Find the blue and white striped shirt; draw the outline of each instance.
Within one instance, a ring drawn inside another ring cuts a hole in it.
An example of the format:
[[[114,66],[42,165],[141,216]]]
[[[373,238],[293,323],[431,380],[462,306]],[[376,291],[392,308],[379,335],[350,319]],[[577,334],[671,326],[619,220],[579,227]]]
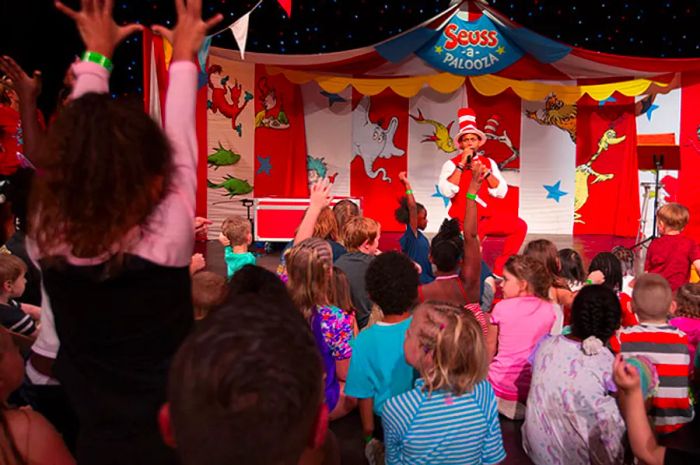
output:
[[[425,381],[418,379],[414,389],[389,399],[384,406],[383,419],[387,465],[450,464],[494,464],[504,460],[505,456],[495,397],[492,386],[485,380],[477,384],[471,392],[456,396],[444,390],[434,391],[430,395],[422,389]]]

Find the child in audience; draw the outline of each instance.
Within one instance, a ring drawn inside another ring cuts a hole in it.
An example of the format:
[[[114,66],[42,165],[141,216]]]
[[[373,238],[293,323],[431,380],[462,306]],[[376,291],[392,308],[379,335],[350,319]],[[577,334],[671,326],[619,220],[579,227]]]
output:
[[[10,331],[26,336],[35,337],[37,332],[37,327],[40,316],[40,309],[32,305],[18,303],[13,299],[21,296],[24,292],[26,282],[25,275],[27,268],[26,264],[19,258],[9,254],[0,254],[0,325]]]
[[[228,284],[227,297],[226,301],[230,301],[237,296],[250,293],[271,298],[275,297],[281,300],[289,299],[289,295],[285,283],[274,273],[266,269],[256,265],[246,265],[237,273]]]
[[[343,310],[352,321],[353,335],[357,336],[359,330],[355,316],[356,312],[352,304],[352,298],[350,290],[350,285],[346,275],[339,267],[333,267],[333,275],[332,292],[333,294],[332,303]]]
[[[293,301],[306,318],[316,339],[324,364],[326,376],[325,383],[325,399],[332,419],[341,418],[357,405],[352,399],[348,399],[343,391],[352,353],[351,342],[353,338],[353,328],[351,319],[343,310],[332,304],[332,272],[333,268],[331,247],[327,242],[318,238],[309,238],[296,245],[290,250],[287,260],[288,288]]]
[[[196,273],[192,277],[192,296],[194,311],[194,319],[198,321],[204,319],[209,314],[211,310],[223,303],[226,297],[227,286],[226,279],[216,273],[209,271],[201,271]]]
[[[340,257],[335,265],[345,272],[350,283],[353,305],[357,312],[357,322],[360,329],[364,328],[368,321],[372,305],[365,287],[365,277],[368,267],[377,254],[381,232],[379,223],[369,218],[356,216],[350,219],[345,225],[343,233],[345,243],[348,253]]]
[[[586,275],[581,256],[575,250],[568,248],[559,250],[558,254],[560,265],[560,276],[565,279],[570,290],[575,293],[579,291],[584,285],[586,279]]]
[[[620,262],[622,270],[622,285],[621,292],[631,296],[632,290],[631,284],[635,277],[635,272],[634,265],[635,257],[632,250],[622,246],[614,246],[611,252],[616,257],[617,257]]]
[[[421,374],[413,389],[388,400],[384,407],[386,458],[387,465],[424,463],[433,465],[461,463],[468,464],[493,464],[501,462],[505,457],[497,408],[493,390],[487,379],[488,359],[481,329],[474,316],[459,307],[437,302],[429,301],[418,306],[406,336],[405,346],[406,360]]]
[[[550,291],[550,299],[555,303],[561,306],[562,311],[570,308],[573,301],[574,295],[565,278],[560,275],[561,265],[557,249],[553,242],[546,239],[532,240],[527,244],[523,252],[523,256],[528,256],[540,261],[551,275],[552,283],[552,287]]]
[[[340,234],[338,228],[337,221],[330,207],[326,206],[321,211],[314,226],[313,233],[313,237],[318,237],[327,241],[331,247],[334,261],[347,252],[344,246],[338,242]]]
[[[604,278],[602,285],[614,291],[620,300],[622,310],[621,325],[624,327],[637,325],[639,321],[637,317],[631,309],[631,295],[626,294],[621,292],[623,285],[622,265],[618,258],[612,253],[607,252],[603,252],[596,255],[591,262],[589,268],[589,273],[600,272]]]
[[[173,45],[165,118],[165,132],[139,107],[114,102],[109,93],[110,58],[119,42],[143,26],[137,25],[117,26],[111,15],[112,2],[83,1],[80,13],[58,2],[56,7],[75,21],[91,58],[73,65],[76,78],[71,101],[60,113],[48,132],[47,149],[36,162],[44,169],[34,180],[29,248],[30,256],[40,264],[47,301],[41,311],[55,314],[55,319],[42,314],[42,335],[46,324],[53,321],[42,344],[42,356],[57,356],[53,369],[77,414],[80,427],[77,449],[77,462],[93,464],[176,464],[175,454],[162,443],[154,418],[165,397],[166,376],[170,360],[194,324],[189,267],[193,247],[197,161],[195,115],[198,69],[194,62],[206,32],[223,18],[219,14],[204,22],[201,18],[201,0],[178,1],[178,21],[173,31],[156,27]]]
[[[464,260],[464,242],[458,219],[445,219],[438,232],[431,241],[430,260],[435,267],[436,280],[426,285],[419,287],[419,301],[437,300],[463,307],[472,301],[468,298],[464,287],[468,284],[461,273],[465,265]],[[483,311],[490,310],[495,290],[495,281],[488,265],[481,259],[480,266],[479,287],[480,303]],[[478,251],[481,256],[480,249],[477,241]]]
[[[252,233],[250,221],[242,216],[232,216],[225,219],[221,227],[222,231],[218,239],[225,248],[225,259],[227,267],[227,279],[231,279],[235,273],[245,265],[256,265],[256,259],[254,255],[247,250],[252,242]]]
[[[482,326],[485,335],[488,328],[488,321],[480,306],[480,298],[484,283],[479,275],[482,259],[477,230],[477,214],[476,201],[470,199],[465,208],[463,223],[464,227],[464,240],[459,234],[458,223],[455,219],[448,223],[444,223],[440,233],[433,239],[434,248],[431,252],[431,260],[437,263],[438,275],[436,279],[428,285],[420,286],[418,292],[420,301],[432,300],[450,303],[460,306],[473,313]],[[472,177],[467,190],[467,196],[475,196],[482,184],[487,171],[484,165],[477,161],[471,164]],[[456,254],[455,246],[459,247]],[[458,265],[460,270],[454,270]]]
[[[360,209],[356,203],[348,199],[343,199],[336,203],[333,208],[333,213],[336,218],[339,233],[340,233],[339,241],[341,245],[345,245],[345,240],[343,236],[345,230],[345,226],[350,219],[361,215]]]
[[[524,406],[529,390],[532,368],[529,360],[534,348],[542,337],[550,333],[557,317],[557,311],[548,299],[552,281],[551,275],[540,261],[528,256],[512,256],[506,263],[504,270],[503,292],[504,300],[496,304],[490,315],[491,323],[489,327],[487,342],[488,353],[491,360],[488,377],[497,397],[499,412],[510,419],[522,419],[525,411]]]
[[[395,211],[395,217],[398,222],[406,226],[406,231],[400,239],[401,251],[421,267],[421,271],[419,276],[421,285],[431,283],[435,278],[433,274],[432,264],[429,259],[430,244],[427,238],[422,232],[427,226],[427,211],[423,205],[416,202],[410,183],[405,172],[399,173],[399,180],[403,183],[406,190],[406,196],[401,198],[399,202],[399,207]]]
[[[653,240],[649,246],[646,257],[645,272],[657,273],[664,277],[669,283],[674,292],[681,286],[689,281],[691,265],[700,270],[700,248],[694,240],[681,234],[688,222],[690,214],[686,207],[677,203],[669,203],[659,208],[657,215],[657,227],[660,237]]]
[[[0,327],[0,463],[10,465],[20,464],[43,465],[73,465],[75,462],[60,436],[47,420],[41,415],[30,409],[15,409],[8,406],[7,401],[10,394],[21,386],[24,376],[24,362],[9,333]]]
[[[700,463],[700,454],[696,452],[689,452],[659,445],[650,426],[646,413],[644,397],[641,389],[639,372],[631,365],[625,363],[622,354],[618,354],[613,364],[613,377],[618,389],[620,409],[627,425],[627,435],[633,452],[636,458],[647,465],[684,465]]]
[[[675,296],[676,310],[673,317],[669,322],[670,325],[679,329],[685,333],[688,339],[687,343],[692,367],[692,361],[695,360],[696,348],[700,342],[700,283],[687,283],[678,289]]]
[[[591,463],[612,465],[622,463],[624,458],[624,440],[625,427],[615,399],[609,391],[612,380],[611,366],[615,356],[603,345],[615,332],[619,326],[621,310],[616,294],[604,286],[595,285],[583,288],[574,299],[571,317],[571,334],[551,337],[543,341],[536,350],[532,367],[532,378],[527,403],[525,422],[522,429],[523,447],[532,461],[539,465],[553,464],[586,465]]]
[[[236,294],[235,299],[205,319],[181,346],[172,364],[168,394],[169,403],[162,408],[159,420],[165,441],[176,448],[181,464],[186,465],[339,464],[339,454],[331,433],[327,432],[328,411],[323,398],[323,366],[311,331],[288,297],[270,299],[263,293]],[[257,278],[278,280],[274,275],[254,273]]]
[[[689,358],[686,335],[680,330],[667,324],[667,316],[675,310],[675,306],[670,285],[660,274],[647,273],[637,279],[634,287],[631,306],[640,323],[634,326],[620,328],[611,343],[612,351],[626,355],[639,355],[647,357],[655,364],[660,380],[659,387],[653,399],[651,413],[657,433],[671,433],[693,419],[694,412],[688,396]]]
[[[339,238],[339,232],[336,218],[329,206],[332,198],[330,194],[330,182],[326,179],[322,179],[310,186],[310,204],[295,234],[295,238],[292,244],[297,244],[310,237],[317,237],[326,240],[331,247],[333,255],[334,262],[341,256],[348,252],[345,247],[338,242]]]
[[[354,343],[346,387],[346,394],[359,399],[359,410],[361,418],[363,435],[368,443],[374,436],[382,440],[382,433],[380,425],[375,424],[375,417],[381,417],[384,403],[388,398],[411,389],[414,380],[412,368],[407,364],[404,355],[404,336],[411,322],[410,311],[415,303],[419,281],[417,271],[409,258],[398,252],[387,252],[377,257],[369,266],[366,277],[368,291],[372,299],[381,310],[383,315],[380,321],[360,333]]]

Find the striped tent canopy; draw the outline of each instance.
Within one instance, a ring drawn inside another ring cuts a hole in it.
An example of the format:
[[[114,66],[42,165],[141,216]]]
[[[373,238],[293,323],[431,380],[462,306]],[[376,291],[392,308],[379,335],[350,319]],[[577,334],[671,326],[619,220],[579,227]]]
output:
[[[288,55],[246,52],[245,62],[268,65],[268,73],[282,73],[292,82],[301,84],[314,80],[327,92],[337,93],[350,86],[364,95],[376,95],[388,87],[403,97],[411,97],[427,86],[441,93],[451,93],[469,79],[476,90],[485,95],[495,95],[510,88],[524,100],[540,100],[553,90],[565,102],[572,103],[587,94],[595,100],[604,100],[617,91],[627,96],[663,91],[664,87],[677,87],[676,73],[700,70],[700,59],[664,59],[635,57],[607,54],[570,46],[534,32],[515,23],[482,1],[457,2],[442,13],[411,29],[375,45],[346,51],[320,54]],[[493,40],[484,47],[499,63],[495,66],[486,66],[486,57],[462,58],[460,54],[476,45],[471,38],[492,30]],[[212,55],[228,59],[240,59],[237,51],[213,48]],[[455,46],[451,54],[446,50],[434,51],[443,43],[452,39]]]

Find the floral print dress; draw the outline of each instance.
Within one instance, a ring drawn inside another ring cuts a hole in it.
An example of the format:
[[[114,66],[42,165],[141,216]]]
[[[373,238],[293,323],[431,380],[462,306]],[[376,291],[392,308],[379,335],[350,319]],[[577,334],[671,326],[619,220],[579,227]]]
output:
[[[610,393],[614,386],[612,379],[612,368],[614,356],[608,349],[603,347],[594,355],[584,354],[581,343],[564,336],[554,336],[542,342],[534,357],[532,380],[528,397],[525,421],[522,428],[523,446],[531,460],[539,465],[556,464],[568,465],[587,464],[605,465],[623,463],[624,455],[624,440],[626,428],[615,399]]]

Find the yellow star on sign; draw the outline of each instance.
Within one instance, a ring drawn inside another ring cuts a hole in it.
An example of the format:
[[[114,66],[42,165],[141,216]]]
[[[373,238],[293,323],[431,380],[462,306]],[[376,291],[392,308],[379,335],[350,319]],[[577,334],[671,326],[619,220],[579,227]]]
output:
[[[434,49],[437,54],[441,54],[443,52],[443,48],[440,46],[435,46]]]
[[[496,50],[499,55],[503,55],[501,54],[505,53],[505,47],[503,46],[501,46]]]

